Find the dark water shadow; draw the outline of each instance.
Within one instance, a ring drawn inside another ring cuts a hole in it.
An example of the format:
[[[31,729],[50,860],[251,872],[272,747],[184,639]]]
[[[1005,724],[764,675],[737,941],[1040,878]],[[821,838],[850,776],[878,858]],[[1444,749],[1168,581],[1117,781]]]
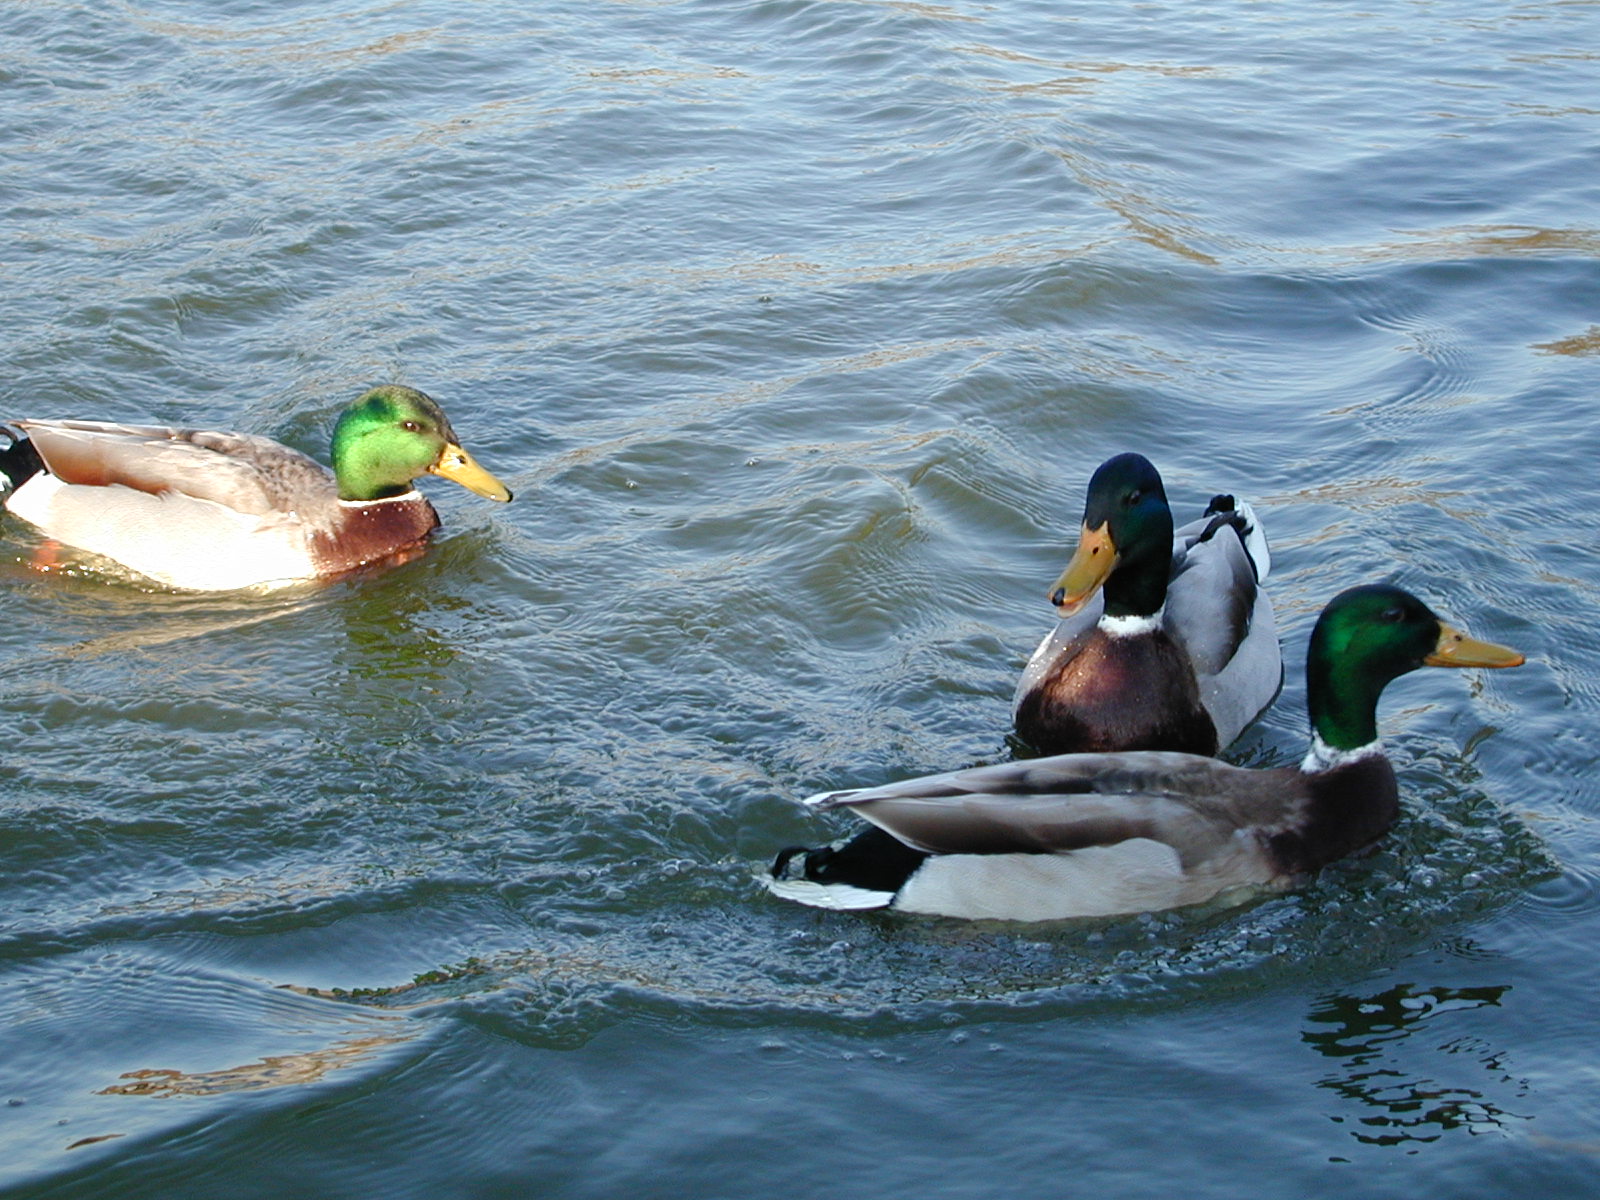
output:
[[[1337,1065],[1317,1083],[1344,1102],[1331,1120],[1348,1128],[1351,1138],[1364,1145],[1389,1148],[1411,1154],[1450,1135],[1506,1136],[1517,1123],[1532,1120],[1532,1113],[1514,1110],[1529,1097],[1530,1084],[1511,1069],[1509,1052],[1472,1033],[1461,1032],[1461,1014],[1502,1007],[1509,985],[1447,987],[1402,983],[1368,995],[1348,993],[1325,996],[1311,1012],[1301,1040]],[[1465,1081],[1449,1082],[1449,1076],[1461,1077],[1462,1066],[1470,1067]]]

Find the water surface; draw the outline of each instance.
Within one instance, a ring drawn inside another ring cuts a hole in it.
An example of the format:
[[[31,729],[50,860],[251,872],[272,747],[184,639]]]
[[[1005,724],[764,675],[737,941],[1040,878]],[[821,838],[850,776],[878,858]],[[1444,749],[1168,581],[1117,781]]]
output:
[[[163,595],[82,567],[42,572],[27,529],[1,525],[0,734],[0,1190],[16,1197],[990,1195],[1401,1196],[1600,1195],[1591,990],[1600,919],[1593,742],[1600,697],[1593,528],[1600,338],[1594,75],[1600,4],[1263,3],[510,3],[80,4],[41,0],[0,14],[5,412],[210,425],[270,434],[322,458],[337,411],[372,382],[409,382],[443,401],[468,448],[519,493],[509,508],[433,485],[447,527],[426,557],[389,571],[266,597]],[[1005,758],[1013,681],[1040,634],[1094,465],[1124,448],[1156,460],[1181,514],[1221,489],[1250,496],[1268,523],[1289,678],[1279,704],[1228,753],[1248,765],[1296,762],[1303,746],[1303,642],[1320,604],[1347,584],[1393,578],[1478,634],[1527,651],[1518,672],[1421,672],[1392,686],[1380,719],[1404,788],[1404,818],[1381,852],[1254,905],[1082,924],[1015,926],[822,913],[767,898],[753,877],[776,847],[840,832],[792,803],[810,791]]]

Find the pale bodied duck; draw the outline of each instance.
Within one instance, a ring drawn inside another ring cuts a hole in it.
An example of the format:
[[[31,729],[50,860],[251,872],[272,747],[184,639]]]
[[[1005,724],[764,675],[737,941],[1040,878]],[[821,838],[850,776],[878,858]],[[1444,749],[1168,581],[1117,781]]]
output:
[[[1109,459],[1096,470],[1088,486],[1078,549],[1050,595],[1062,619],[1043,641],[1025,669],[1014,699],[1014,723],[1019,738],[1046,754],[1156,749],[1211,755],[1230,744],[1271,702],[1281,686],[1282,664],[1272,606],[1260,582],[1270,569],[1266,541],[1252,509],[1228,496],[1216,496],[1201,519],[1176,532],[1161,477],[1145,457],[1128,452]]]
[[[439,405],[409,386],[383,386],[365,393],[342,414],[333,433],[331,471],[299,452],[265,437],[222,432],[84,421],[17,420],[6,423],[13,445],[0,453],[6,508],[55,541],[110,559],[159,583],[180,589],[219,590],[271,585],[329,576],[415,551],[439,524],[435,509],[413,484],[423,474],[438,474],[492,500],[509,501],[512,493],[464,451]]]
[[[874,788],[823,793],[803,802],[818,811],[847,807],[879,828],[829,848],[784,850],[773,863],[768,885],[776,895],[823,908],[886,908],[970,918],[1045,920],[1159,910],[1202,902],[1239,889],[1286,887],[1330,862],[1370,846],[1388,830],[1399,812],[1396,778],[1376,733],[1376,705],[1386,683],[1420,666],[1508,667],[1525,661],[1513,650],[1471,639],[1444,624],[1423,602],[1395,586],[1374,585],[1346,590],[1327,604],[1312,632],[1305,671],[1312,744],[1300,767],[1246,769],[1201,756],[1170,752],[1071,754],[969,769]]]

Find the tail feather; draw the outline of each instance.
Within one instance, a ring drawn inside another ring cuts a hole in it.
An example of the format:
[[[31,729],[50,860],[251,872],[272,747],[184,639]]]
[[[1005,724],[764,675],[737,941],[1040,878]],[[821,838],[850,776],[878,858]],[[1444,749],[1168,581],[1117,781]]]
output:
[[[1209,517],[1219,514],[1226,515],[1228,523],[1236,529],[1255,569],[1258,582],[1264,581],[1270,572],[1271,558],[1267,540],[1256,512],[1248,502],[1237,500],[1233,495],[1219,494],[1212,498],[1203,515]]]
[[[894,893],[858,888],[843,884],[827,884],[804,879],[792,879],[769,877],[764,881],[769,891],[780,898],[814,907],[840,911],[861,911],[888,907],[894,901]]]
[[[870,826],[850,838],[819,848],[790,847],[778,853],[770,869],[766,885],[775,895],[818,907],[841,909],[881,908],[889,906],[906,880],[927,860],[927,855],[908,846],[878,828]]]

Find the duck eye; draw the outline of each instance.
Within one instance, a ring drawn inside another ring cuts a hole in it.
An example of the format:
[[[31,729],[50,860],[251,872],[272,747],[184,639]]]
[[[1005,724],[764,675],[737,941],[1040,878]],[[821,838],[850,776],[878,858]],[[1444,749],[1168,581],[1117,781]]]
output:
[[[422,425],[418,422],[414,420],[406,420],[401,423],[401,428],[408,432],[416,433],[422,431]]]
[[[1128,507],[1136,506],[1142,498],[1142,492],[1136,489],[1127,494],[1124,504]]]
[[[1387,609],[1381,614],[1381,619],[1390,623],[1399,623],[1405,619],[1405,611],[1401,607],[1395,606]]]

